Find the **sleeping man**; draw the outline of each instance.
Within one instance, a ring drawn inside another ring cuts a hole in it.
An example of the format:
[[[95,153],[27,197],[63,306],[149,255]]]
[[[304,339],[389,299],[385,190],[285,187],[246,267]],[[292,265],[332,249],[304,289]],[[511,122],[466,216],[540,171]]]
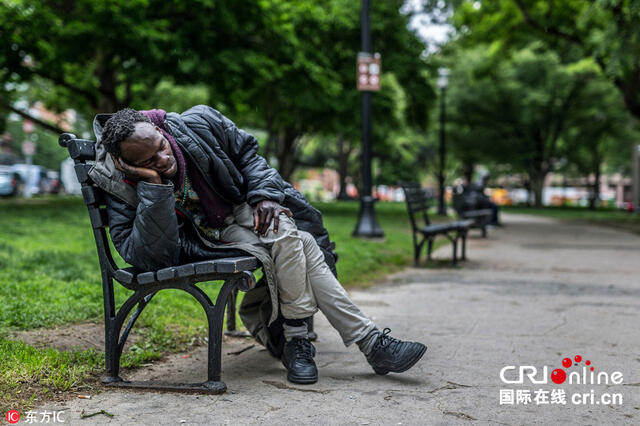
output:
[[[335,257],[319,211],[314,208],[259,155],[257,140],[251,135],[239,129],[228,119],[211,107],[200,105],[180,114],[160,110],[140,111],[124,109],[114,114],[100,114],[95,121],[97,163],[90,173],[93,181],[107,191],[107,210],[112,241],[124,260],[141,270],[148,271],[185,263],[215,258],[239,252],[256,256],[262,264],[266,283],[257,299],[248,293],[240,310],[241,318],[252,334],[276,356],[281,358],[291,382],[305,384],[317,382],[318,374],[314,359],[315,349],[308,336],[307,321],[320,309],[347,345],[356,343],[376,373],[403,372],[412,367],[425,353],[427,347],[421,343],[401,341],[390,336],[389,329],[379,330],[350,299],[335,275]],[[262,310],[262,315],[249,315],[252,306]]]

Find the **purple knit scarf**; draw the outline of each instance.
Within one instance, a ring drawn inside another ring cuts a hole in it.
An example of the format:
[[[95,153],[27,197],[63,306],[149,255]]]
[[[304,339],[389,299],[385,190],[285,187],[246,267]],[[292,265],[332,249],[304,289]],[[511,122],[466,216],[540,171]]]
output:
[[[155,126],[159,127],[163,135],[169,142],[177,162],[178,170],[176,174],[172,180],[180,192],[183,189],[185,180],[186,168],[186,162],[180,148],[171,134],[169,134],[165,127],[164,122],[166,115],[166,111],[159,109],[153,109],[151,110],[141,110],[139,112],[148,117]]]

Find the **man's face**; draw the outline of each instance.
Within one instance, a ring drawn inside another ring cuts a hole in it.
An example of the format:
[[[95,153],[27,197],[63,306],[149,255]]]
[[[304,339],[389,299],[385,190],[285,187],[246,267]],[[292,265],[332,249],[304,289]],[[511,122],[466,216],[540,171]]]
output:
[[[130,137],[121,142],[121,157],[128,165],[155,170],[163,177],[168,178],[176,174],[177,170],[177,162],[174,156],[170,143],[163,135],[159,128],[149,123],[142,122],[136,124],[135,130]]]

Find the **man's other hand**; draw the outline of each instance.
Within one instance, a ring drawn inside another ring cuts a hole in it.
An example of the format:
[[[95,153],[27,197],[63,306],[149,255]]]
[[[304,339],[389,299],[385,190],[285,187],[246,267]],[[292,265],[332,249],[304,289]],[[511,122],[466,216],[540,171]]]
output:
[[[274,222],[274,227],[273,229],[274,233],[278,233],[279,223],[279,214],[284,213],[289,217],[293,216],[292,212],[289,209],[282,206],[277,202],[268,200],[263,200],[256,205],[253,215],[254,219],[254,229],[261,235],[265,235],[272,221]]]
[[[116,169],[124,173],[127,178],[134,181],[145,181],[151,183],[157,184],[161,184],[162,182],[161,178],[158,172],[152,169],[135,166],[129,164],[121,158],[111,155],[114,162]]]

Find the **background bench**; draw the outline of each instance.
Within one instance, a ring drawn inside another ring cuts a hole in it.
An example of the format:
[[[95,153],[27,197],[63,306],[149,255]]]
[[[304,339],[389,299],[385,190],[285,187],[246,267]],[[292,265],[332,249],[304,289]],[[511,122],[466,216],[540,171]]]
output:
[[[226,385],[221,379],[221,350],[224,314],[227,306],[229,320],[227,325],[235,331],[235,297],[238,290],[247,291],[255,287],[256,283],[252,272],[261,265],[254,256],[227,258],[186,264],[148,272],[140,272],[132,268],[119,268],[113,259],[106,229],[108,225],[104,193],[101,189],[94,185],[88,174],[95,156],[94,141],[78,139],[73,134],[65,133],[60,136],[58,144],[67,148],[71,157],[74,161],[76,174],[82,186],[82,194],[88,209],[97,249],[102,278],[105,325],[105,347],[106,377],[102,380],[106,385],[113,386],[216,393],[226,392]],[[120,358],[129,333],[144,308],[158,292],[165,289],[179,289],[191,294],[202,306],[206,314],[208,325],[208,381],[193,384],[126,381],[119,377]],[[220,280],[224,282],[214,303],[195,283]],[[116,310],[114,298],[114,280],[134,293]],[[122,329],[125,321],[134,308],[126,326]]]
[[[462,239],[461,256],[462,260],[466,260],[466,238],[468,229],[472,222],[471,220],[464,220],[453,222],[435,224],[431,224],[428,216],[429,198],[424,190],[419,185],[412,183],[401,183],[404,193],[412,229],[414,249],[414,263],[418,267],[421,250],[425,243],[427,243],[427,260],[431,260],[434,239],[439,235],[445,236],[451,241],[453,249],[453,264],[457,265],[457,252],[458,240]],[[422,216],[423,225],[419,223],[419,216]]]
[[[487,227],[491,220],[493,213],[491,209],[486,208],[482,208],[482,196],[485,194],[480,194],[475,191],[470,190],[460,185],[455,190],[453,196],[453,206],[459,218],[463,220],[472,220],[471,228],[476,228],[481,229],[482,237],[487,237]]]

